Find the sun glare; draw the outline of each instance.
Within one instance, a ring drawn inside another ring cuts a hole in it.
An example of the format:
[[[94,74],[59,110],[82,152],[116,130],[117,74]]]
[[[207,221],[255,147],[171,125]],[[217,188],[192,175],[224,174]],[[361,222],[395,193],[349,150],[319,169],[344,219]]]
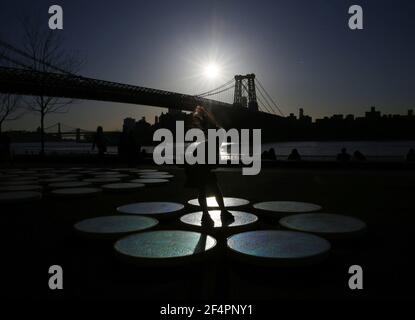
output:
[[[214,79],[218,77],[220,73],[220,69],[219,69],[218,65],[214,64],[215,63],[211,63],[207,65],[206,65],[204,69],[204,74],[207,78],[212,79]]]

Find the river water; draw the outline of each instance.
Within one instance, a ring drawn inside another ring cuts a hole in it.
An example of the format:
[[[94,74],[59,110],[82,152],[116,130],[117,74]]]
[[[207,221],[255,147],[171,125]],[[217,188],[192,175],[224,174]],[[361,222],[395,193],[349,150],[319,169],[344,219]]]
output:
[[[358,149],[361,152],[370,160],[404,160],[407,153],[410,148],[415,148],[415,141],[298,141],[292,142],[279,142],[263,144],[262,151],[274,148],[277,158],[283,160],[289,155],[292,149],[296,148],[304,160],[333,160],[343,147],[351,154]],[[97,152],[92,150],[92,145],[88,143],[64,142],[48,142],[45,149],[47,154],[94,154]],[[12,148],[14,154],[38,154],[40,149],[40,143],[13,143]],[[111,145],[108,149],[108,153],[113,154],[117,154],[117,147]],[[153,147],[144,147],[148,152],[152,152]],[[224,155],[226,155],[227,149],[223,148]]]

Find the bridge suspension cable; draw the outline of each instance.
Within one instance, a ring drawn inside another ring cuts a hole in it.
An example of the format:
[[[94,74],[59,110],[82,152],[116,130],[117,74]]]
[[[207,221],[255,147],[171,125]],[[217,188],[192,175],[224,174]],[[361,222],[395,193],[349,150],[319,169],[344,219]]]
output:
[[[278,110],[275,110],[275,108],[269,101],[265,95],[260,87],[258,85],[257,89],[257,93],[258,91],[259,95],[257,95],[257,99],[260,101],[262,100],[258,97],[260,96],[263,98],[261,99],[265,101],[264,105],[268,107],[266,108],[272,111],[269,112],[273,114],[278,114]]]
[[[209,96],[215,94],[220,92],[215,92],[219,90],[220,90],[225,87],[233,83],[234,81],[234,79],[232,79],[230,80],[218,87],[205,92],[200,94],[194,95],[197,97],[202,97]],[[223,91],[225,91],[230,89],[231,88],[227,88],[227,89]],[[233,86],[234,88],[234,85]]]
[[[284,116],[285,116],[281,109],[278,106],[272,98],[265,89],[262,84],[257,78],[256,81],[259,85],[259,86],[265,93],[265,94],[276,108],[281,115]]]

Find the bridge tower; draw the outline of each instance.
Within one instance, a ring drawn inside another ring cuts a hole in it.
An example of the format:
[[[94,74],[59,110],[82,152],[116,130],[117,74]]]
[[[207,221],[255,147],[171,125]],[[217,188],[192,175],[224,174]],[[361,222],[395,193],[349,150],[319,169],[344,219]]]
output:
[[[246,107],[252,111],[258,111],[258,105],[256,96],[255,79],[255,74],[251,74],[243,75],[235,75],[235,81],[234,104],[235,106]],[[242,96],[243,88],[247,91],[248,95],[248,101],[246,104],[246,98]],[[247,79],[247,87],[244,85],[243,80]]]

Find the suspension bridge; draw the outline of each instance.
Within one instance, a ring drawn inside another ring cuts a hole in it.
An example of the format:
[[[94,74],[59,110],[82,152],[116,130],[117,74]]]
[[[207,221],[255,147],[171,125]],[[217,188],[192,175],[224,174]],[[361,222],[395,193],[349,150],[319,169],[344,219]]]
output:
[[[56,136],[60,138],[67,137],[75,137],[76,142],[80,142],[81,141],[81,137],[85,135],[92,134],[93,132],[94,131],[78,128],[73,127],[60,122],[59,122],[52,125],[50,125],[44,128],[44,132],[50,135]]]
[[[284,115],[281,109],[254,74],[238,75],[216,88],[199,94],[192,95],[103,80],[85,77],[68,72],[46,62],[37,60],[37,64],[44,65],[47,72],[35,70],[28,64],[23,62],[15,57],[0,52],[0,57],[12,64],[12,67],[0,66],[0,92],[4,93],[35,96],[43,96],[90,100],[125,103],[140,105],[192,111],[196,105],[202,105],[208,108],[222,119],[227,119],[229,124],[229,119],[241,117],[241,114],[252,119],[252,117],[274,119]],[[0,40],[0,46],[6,47],[8,51],[26,59],[34,59],[15,47]]]

